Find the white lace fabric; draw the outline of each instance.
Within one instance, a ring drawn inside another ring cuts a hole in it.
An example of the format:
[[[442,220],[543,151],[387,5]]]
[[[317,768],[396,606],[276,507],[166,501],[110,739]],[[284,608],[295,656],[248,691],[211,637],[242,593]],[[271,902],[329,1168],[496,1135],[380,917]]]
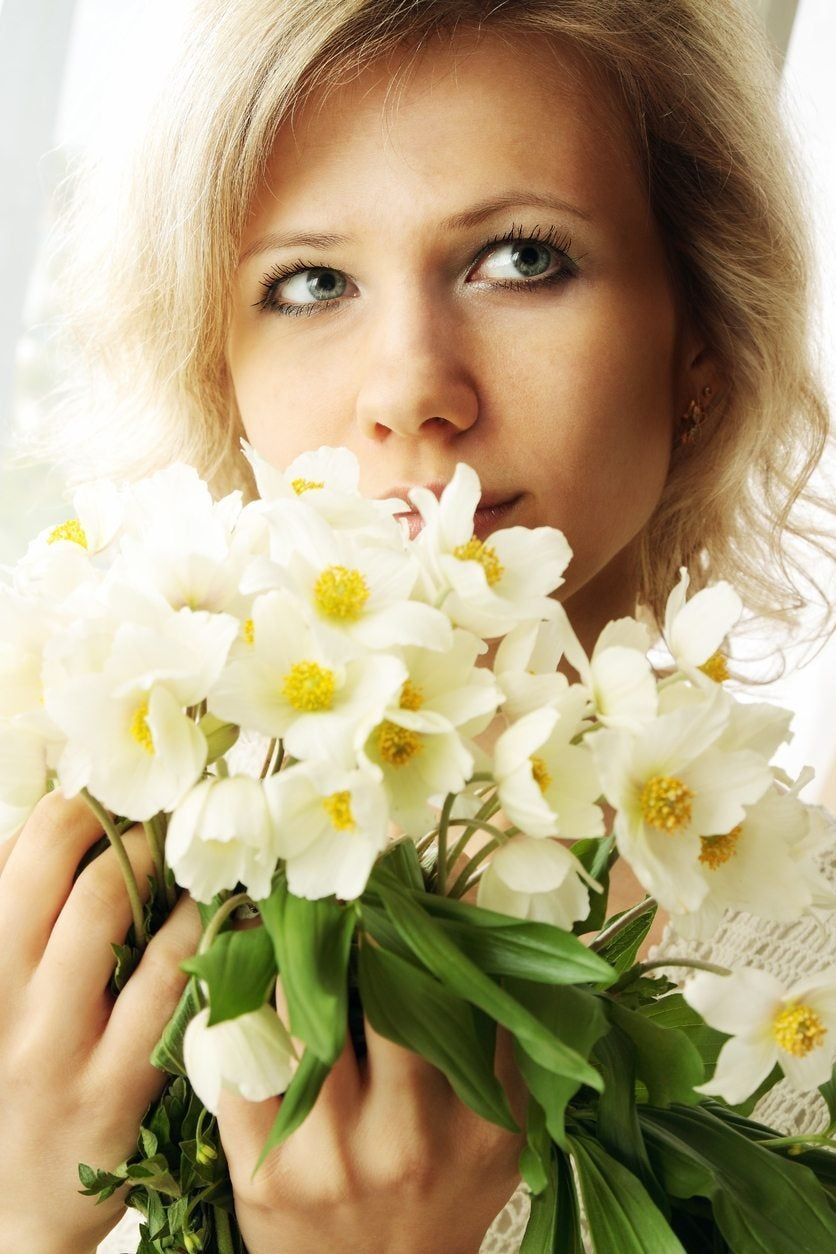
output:
[[[745,912],[728,911],[710,941],[698,942],[679,939],[668,924],[658,945],[649,950],[648,959],[691,957],[731,967],[746,964],[769,970],[789,984],[836,961],[836,912],[815,910],[793,923],[770,923]],[[818,1132],[827,1126],[827,1106],[818,1092],[798,1093],[784,1080],[774,1087],[755,1107],[751,1117],[787,1135]],[[479,1254],[518,1254],[529,1218],[531,1201],[527,1186],[522,1180],[489,1228],[480,1245]],[[231,772],[259,775],[267,744],[266,737],[244,732],[228,757]],[[135,1254],[138,1247],[140,1215],[130,1210],[97,1249],[96,1254]],[[836,885],[836,816],[823,810],[833,840],[828,857],[821,864]],[[659,969],[679,984],[689,974],[686,966]],[[592,1250],[588,1229],[581,1210],[582,1240],[586,1251]]]

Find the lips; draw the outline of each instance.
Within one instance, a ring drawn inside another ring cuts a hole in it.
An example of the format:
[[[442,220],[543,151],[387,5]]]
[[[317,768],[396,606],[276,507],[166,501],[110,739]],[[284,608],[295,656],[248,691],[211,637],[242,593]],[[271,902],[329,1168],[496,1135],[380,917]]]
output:
[[[484,493],[480,500],[480,504],[474,514],[473,527],[474,535],[482,541],[507,518],[521,499],[522,493],[504,497],[497,493]],[[407,509],[394,516],[407,522],[410,540],[415,538],[423,528],[425,522],[419,512],[413,509]],[[426,488],[439,497],[445,485],[427,484]],[[399,496],[408,503],[407,489],[398,489],[388,494],[392,497]]]

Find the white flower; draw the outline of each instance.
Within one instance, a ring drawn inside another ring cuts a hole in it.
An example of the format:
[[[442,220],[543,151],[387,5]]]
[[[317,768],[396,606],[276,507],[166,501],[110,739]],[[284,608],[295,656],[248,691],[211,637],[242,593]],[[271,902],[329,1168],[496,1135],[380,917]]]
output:
[[[264,789],[278,836],[280,857],[285,858],[289,891],[297,896],[315,900],[334,894],[342,900],[352,900],[362,894],[377,856],[387,846],[389,818],[384,791],[379,780],[367,771],[358,769],[349,771],[339,770],[329,764],[299,763],[283,770],[265,780]]]
[[[14,836],[28,818],[40,798],[47,790],[47,769],[46,746],[43,738],[32,731],[8,721],[0,725],[0,843]]]
[[[502,700],[502,694],[492,673],[487,668],[476,665],[476,658],[487,651],[487,645],[470,632],[454,629],[450,648],[443,652],[411,646],[398,648],[396,652],[407,668],[406,683],[388,708],[402,725],[421,732],[448,731],[455,727],[463,729],[467,735],[477,735],[488,726]]]
[[[171,810],[203,773],[207,755],[206,739],[183,709],[200,703],[221,670],[238,624],[232,617],[185,610],[174,612],[161,600],[149,600],[136,593],[136,611],[148,615],[148,622],[125,622],[118,628],[101,670],[74,674],[65,658],[54,669],[66,675],[45,686],[46,711],[68,739],[55,770],[68,798],[86,786],[107,808],[141,822],[161,810]],[[104,628],[94,621],[91,625],[93,661],[102,647]]]
[[[288,1087],[298,1064],[290,1036],[273,1006],[266,1004],[254,1011],[208,1026],[209,1008],[200,1011],[188,1022],[183,1039],[183,1059],[189,1082],[203,1105],[214,1115],[218,1114],[221,1089],[226,1089],[254,1103],[284,1093]]]
[[[519,918],[548,923],[570,931],[574,922],[587,916],[589,909],[589,885],[597,891],[602,891],[602,886],[590,876],[577,857],[557,840],[516,835],[493,852],[489,865],[479,880],[476,905]]]
[[[572,685],[554,705],[525,715],[499,736],[494,747],[494,773],[503,810],[515,825],[531,836],[560,835],[571,838],[604,835],[603,813],[595,803],[602,790],[595,763],[587,747],[570,743],[580,730],[588,704],[586,692],[580,685]]]
[[[105,478],[81,486],[72,493],[73,515],[58,525],[44,529],[30,544],[22,561],[24,567],[37,557],[48,554],[51,546],[58,545],[56,552],[63,552],[69,561],[80,551],[89,556],[107,552],[120,532],[124,517],[122,494],[115,483]],[[74,545],[73,549],[65,546]]]
[[[745,816],[745,807],[757,801],[773,783],[767,762],[752,750],[724,751],[717,744],[727,722],[729,709],[723,690],[716,686],[711,695],[698,702],[659,716],[636,732],[607,728],[590,735],[588,743],[597,762],[605,797],[617,811],[613,828],[618,848],[644,887],[673,915],[696,911],[709,891],[700,867],[701,837],[730,832]]]
[[[170,819],[165,843],[166,857],[177,881],[196,900],[207,903],[221,890],[233,890],[240,881],[254,900],[269,896],[278,858],[278,844],[262,782],[247,776],[234,776],[226,778],[208,778],[195,785],[174,809]]]
[[[729,676],[725,657],[719,650],[723,640],[740,617],[743,607],[740,596],[727,581],[719,581],[699,591],[686,602],[686,595],[690,580],[688,569],[682,565],[679,580],[667,598],[663,633],[665,641],[679,668],[698,684],[721,682]]]
[[[778,1063],[791,1086],[802,1093],[813,1090],[830,1078],[836,1052],[836,962],[824,970],[805,977],[787,988],[773,973],[747,965],[726,976],[699,971],[684,983],[682,995],[710,1026],[731,1036],[721,1049],[712,1080],[695,1088],[696,1092],[718,1096],[733,1106],[742,1103],[760,1084]]]
[[[636,730],[656,716],[658,705],[657,687],[653,669],[646,655],[651,643],[647,628],[630,616],[606,623],[594,646],[592,654],[588,659],[576,637],[566,649],[567,656],[577,670],[593,702],[601,724],[608,727],[622,727]]]
[[[296,502],[319,515],[333,527],[370,535],[396,547],[402,547],[400,527],[392,517],[404,508],[401,499],[371,500],[361,495],[359,489],[359,461],[348,448],[325,446],[302,453],[283,471],[276,468],[258,453],[246,440],[241,439],[241,448],[252,468],[260,496],[265,504],[279,508],[266,510],[265,514],[280,526],[293,516],[284,508],[288,502]]]
[[[564,612],[562,618],[556,614],[550,619],[523,622],[512,628],[500,643],[496,651],[493,668],[498,683],[505,696],[503,712],[508,719],[515,720],[532,711],[553,704],[568,688],[569,680],[556,669],[565,651],[565,626],[568,622]]]
[[[408,496],[426,523],[413,546],[421,557],[426,580],[436,601],[443,597],[443,609],[455,624],[485,637],[501,636],[523,620],[550,617],[554,607],[548,595],[560,586],[572,552],[563,534],[553,527],[510,527],[493,532],[489,541],[481,541],[473,534],[474,515],[481,497],[481,487],[477,473],[465,463],[458,463],[452,478],[438,498],[426,488],[413,488]]]
[[[295,521],[292,549],[288,550],[286,563],[276,562],[275,573],[253,566],[241,590],[259,592],[262,572],[294,593],[302,604],[312,628],[329,651],[344,650],[346,656],[364,649],[381,650],[396,645],[415,645],[438,650],[450,649],[453,631],[446,615],[429,605],[411,599],[419,571],[417,560],[407,552],[367,542],[350,533],[333,531],[319,519],[306,522],[301,514]]]
[[[698,909],[690,914],[672,916],[672,924],[681,935],[693,939],[709,939],[714,933],[726,909],[733,909],[776,921],[791,921],[799,918],[814,901],[811,877],[816,874],[799,846],[806,840],[810,827],[807,807],[794,796],[780,793],[773,787],[746,809],[744,819],[728,832],[701,837],[701,850],[697,869],[708,887],[708,893]],[[826,881],[819,871],[818,876],[822,892],[826,891]],[[829,904],[836,905],[836,900],[831,891]]]
[[[251,618],[244,626],[244,637],[233,646],[226,667],[206,697],[209,710],[221,718],[285,740],[285,748],[296,758],[329,757],[339,761],[352,756],[360,722],[380,718],[407,678],[406,666],[398,658],[384,654],[365,654],[341,662],[307,623],[297,599],[287,591],[272,591],[255,599]]]

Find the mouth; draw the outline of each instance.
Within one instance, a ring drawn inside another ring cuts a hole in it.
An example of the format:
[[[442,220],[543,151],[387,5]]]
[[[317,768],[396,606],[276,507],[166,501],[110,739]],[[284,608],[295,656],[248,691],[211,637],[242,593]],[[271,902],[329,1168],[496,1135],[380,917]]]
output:
[[[494,530],[501,525],[511,513],[522,498],[522,492],[502,500],[488,494],[483,496],[473,518],[473,534],[482,542]],[[395,517],[406,522],[410,541],[415,539],[424,528],[424,521],[420,513],[412,508],[395,514]]]

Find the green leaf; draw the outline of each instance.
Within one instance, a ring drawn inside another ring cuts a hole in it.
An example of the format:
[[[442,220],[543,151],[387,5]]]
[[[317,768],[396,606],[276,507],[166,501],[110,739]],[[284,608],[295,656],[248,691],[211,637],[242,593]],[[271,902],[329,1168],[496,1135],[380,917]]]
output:
[[[474,1026],[473,1012],[468,1002],[453,995],[436,979],[382,948],[366,943],[359,948],[358,981],[365,1012],[372,1027],[384,1037],[419,1054],[442,1071],[461,1100],[483,1118],[511,1131],[520,1132],[509,1106],[506,1095],[494,1072],[494,1054],[486,1052]]]
[[[554,1156],[557,1185],[556,1219],[555,1242],[553,1248],[556,1254],[586,1254],[580,1225],[579,1204],[570,1158],[559,1147],[554,1146]]]
[[[137,946],[123,945],[111,942],[111,947],[116,959],[116,966],[110,978],[110,991],[115,997],[122,990],[141,959],[141,953]]]
[[[550,1254],[555,1248],[555,1232],[557,1193],[557,1185],[554,1160],[548,1145],[542,1185],[531,1197],[529,1218],[522,1241],[519,1247],[519,1254]]]
[[[556,986],[551,988],[539,984],[508,979],[507,986],[521,1004],[551,1032],[581,1057],[586,1059],[595,1042],[608,1031],[609,1025],[598,996],[580,989]],[[514,1043],[515,1060],[530,1091],[543,1108],[549,1135],[561,1147],[566,1147],[565,1124],[565,1110],[568,1102],[581,1085],[577,1077],[556,1075],[529,1054],[527,1044],[518,1038]],[[602,1089],[603,1083],[596,1070],[597,1087]]]
[[[347,1025],[347,971],[352,938],[359,917],[353,906],[340,906],[334,896],[315,900],[298,897],[291,893],[283,876],[277,876],[271,896],[257,903],[264,925],[273,944],[275,957],[288,1007],[290,1032],[306,1043],[323,1062],[330,1064],[336,1061],[344,1045]]]
[[[692,1090],[704,1081],[704,1065],[701,1056],[684,1031],[661,1025],[658,1021],[622,1006],[614,999],[608,999],[608,1012],[613,1023],[629,1036],[635,1048],[637,1074],[647,1087],[650,1101],[654,1105],[667,1106],[674,1102],[695,1104],[702,1098]]]
[[[570,933],[547,923],[527,921],[433,893],[410,891],[409,896],[412,902],[439,921],[458,947],[466,949],[468,956],[490,974],[511,975],[547,983],[592,983],[610,985],[618,974],[598,955]],[[375,878],[362,898],[365,910],[367,899],[372,906],[380,896]],[[383,880],[380,862],[373,873]]]
[[[654,900],[648,907],[627,924],[597,951],[621,974],[626,972],[636,963],[636,956],[651,927],[658,908],[657,904]],[[607,928],[624,915],[627,911],[621,911],[606,921]]]
[[[521,1174],[532,1193],[539,1196],[552,1182],[553,1171],[551,1148],[551,1142],[546,1125],[545,1114],[542,1107],[533,1095],[529,1094],[526,1122],[527,1141],[520,1154],[519,1165]],[[556,1198],[555,1189],[552,1188],[552,1209]]]
[[[425,884],[419,855],[415,844],[413,840],[406,838],[392,843],[379,861],[378,865],[384,867],[394,875],[402,884],[423,894],[425,890]]]
[[[559,1038],[549,1031],[528,1011],[470,960],[433,920],[403,891],[391,881],[392,887],[380,884],[378,889],[390,918],[400,934],[433,975],[459,996],[478,1006],[504,1026],[518,1038],[532,1058],[557,1075],[568,1076],[597,1089],[601,1088],[600,1076],[576,1051],[565,1046]]]
[[[595,1059],[601,1068],[606,1087],[598,1100],[596,1130],[598,1139],[606,1150],[614,1156],[640,1180],[654,1203],[670,1223],[670,1205],[666,1194],[655,1175],[650,1163],[636,1109],[636,1048],[630,1037],[613,1023],[608,1033],[597,1042],[593,1051]]]
[[[209,987],[209,1015],[207,1027],[259,1009],[264,1003],[276,974],[276,964],[273,945],[269,934],[264,925],[240,930],[227,930],[217,934],[206,953],[190,957],[180,963],[181,969],[205,980]]]
[[[836,1195],[836,1155],[829,1149],[812,1146],[804,1149],[797,1157],[789,1146],[774,1148],[772,1152],[788,1156],[791,1161],[799,1161],[811,1169],[822,1184],[830,1193]],[[732,1108],[718,1100],[707,1098],[704,1103],[704,1109],[715,1116],[754,1142],[783,1135],[775,1129],[753,1120],[739,1112],[739,1107]]]
[[[609,892],[609,875],[611,867],[618,857],[614,836],[575,840],[571,847],[571,851],[581,862],[592,877],[602,884],[603,891],[599,893],[590,889],[590,910],[585,918],[574,923],[572,930],[576,935],[582,935],[591,931],[598,931],[603,927]]]
[[[280,1099],[280,1107],[255,1167],[251,1176],[251,1182],[272,1148],[280,1144],[303,1122],[314,1105],[325,1080],[333,1067],[319,1058],[311,1048],[307,1047],[287,1089]]]
[[[830,1129],[836,1129],[836,1064],[834,1064],[830,1079],[819,1086],[819,1090],[827,1105],[830,1118]]]
[[[798,1250],[822,1251],[835,1247],[836,1217],[827,1193],[810,1168],[760,1146],[704,1107],[673,1106],[668,1110],[639,1108],[639,1117],[654,1170],[670,1194],[679,1197],[705,1196],[710,1199],[715,1220],[730,1248],[754,1254],[798,1254]]]
[[[695,1046],[708,1070],[707,1075],[712,1074],[721,1048],[727,1039],[727,1035],[707,1025],[697,1011],[686,1002],[680,991],[673,991],[637,1008],[639,1013],[649,1020],[661,1027],[679,1029],[685,1032],[691,1044]],[[621,996],[618,1001],[623,1004]]]
[[[175,1010],[150,1056],[150,1063],[159,1069],[175,1075],[185,1077],[186,1073],[183,1061],[183,1040],[188,1022],[202,1009],[197,979],[193,977],[188,981]]]
[[[636,1176],[591,1137],[575,1135],[570,1138],[570,1148],[577,1170],[594,1249],[599,1254],[684,1254],[684,1248]]]

